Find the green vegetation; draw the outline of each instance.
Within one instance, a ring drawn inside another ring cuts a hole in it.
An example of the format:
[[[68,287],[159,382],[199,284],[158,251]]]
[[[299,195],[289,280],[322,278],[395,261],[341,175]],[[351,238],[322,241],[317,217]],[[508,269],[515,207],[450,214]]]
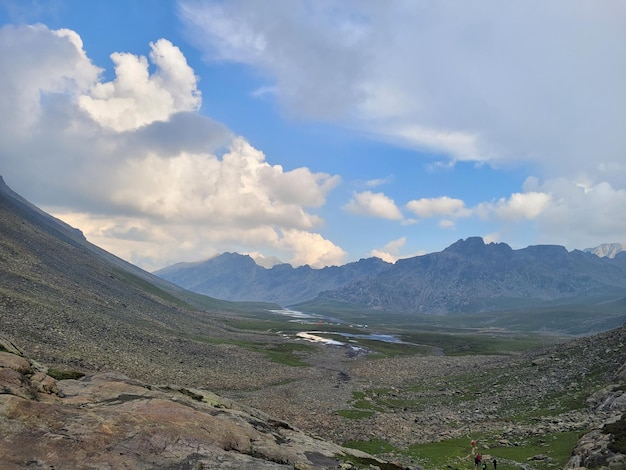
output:
[[[386,454],[397,451],[399,450],[388,442],[383,440],[375,440],[361,441],[357,441],[353,440],[344,442],[343,446],[354,449],[360,450],[369,454],[374,455]]]
[[[505,446],[499,443],[499,435],[476,435],[477,450],[490,460],[495,457],[500,463],[499,468],[522,467],[532,460],[532,468],[540,470],[556,468],[563,468],[579,438],[579,434],[575,432],[563,432],[534,437],[512,445]],[[411,445],[408,449],[400,449],[383,440],[346,441],[342,444],[346,447],[357,449],[373,455],[390,456],[390,454],[402,454],[428,469],[473,469],[473,456],[471,452],[470,440],[467,436],[432,443]]]
[[[382,412],[385,410],[382,407],[378,406],[373,402],[369,400],[358,400],[353,403],[354,407],[358,409],[365,410],[372,410]]]
[[[242,340],[200,337],[196,336],[195,340],[211,344],[221,344],[237,346],[253,352],[264,354],[272,361],[277,363],[296,367],[309,366],[303,359],[306,355],[314,350],[314,345],[300,342],[296,343],[292,342],[278,343],[274,344],[268,343],[262,343]]]
[[[49,368],[47,374],[57,380],[64,380],[73,379],[75,380],[85,376],[85,374],[81,372],[72,370],[61,370],[53,368]]]
[[[367,324],[371,327],[379,327],[402,330],[415,330],[417,325],[423,331],[429,330],[448,333],[474,331],[487,328],[512,332],[525,333],[553,331],[552,335],[587,335],[593,332],[604,331],[621,326],[626,319],[624,308],[626,299],[607,302],[605,298],[586,297],[571,299],[571,305],[552,306],[548,303],[539,305],[534,304],[522,305],[520,299],[503,299],[499,310],[485,313],[465,313],[441,315],[418,314],[403,312],[373,310],[365,306],[342,303],[328,300],[304,302],[293,307],[304,312],[312,312],[341,319],[346,322]],[[475,311],[480,311],[483,307],[476,305]]]
[[[489,449],[489,453],[496,456],[499,459],[504,459],[522,463],[532,460],[535,468],[540,469],[563,468],[571,455],[573,449],[576,445],[581,434],[577,432],[562,432],[539,436],[520,443],[516,446],[502,447],[494,446]],[[542,456],[548,457],[543,460]]]
[[[308,366],[308,364],[304,362],[298,354],[303,353],[310,352],[312,348],[311,345],[300,343],[283,343],[285,344],[270,345],[266,346],[262,352],[268,356],[273,362],[295,367]]]
[[[470,438],[461,438],[451,439],[439,442],[426,444],[418,444],[410,446],[406,453],[422,465],[432,468],[446,468],[444,467],[457,468],[460,464],[462,468],[470,468],[466,463],[470,464],[473,469],[473,458],[471,454]]]

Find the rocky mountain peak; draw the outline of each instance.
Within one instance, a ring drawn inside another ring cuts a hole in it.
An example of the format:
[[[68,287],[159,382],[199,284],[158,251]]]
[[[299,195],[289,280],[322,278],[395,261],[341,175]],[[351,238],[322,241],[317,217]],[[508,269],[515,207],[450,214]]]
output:
[[[485,253],[489,250],[491,252],[509,252],[513,250],[505,243],[499,243],[491,242],[487,244],[484,241],[482,237],[475,237],[469,237],[465,240],[461,239],[442,251],[445,253],[456,253],[468,256]]]
[[[583,251],[587,252],[592,253],[600,257],[614,258],[619,253],[626,251],[626,244],[618,243],[606,243],[597,246],[593,248],[587,248]]]

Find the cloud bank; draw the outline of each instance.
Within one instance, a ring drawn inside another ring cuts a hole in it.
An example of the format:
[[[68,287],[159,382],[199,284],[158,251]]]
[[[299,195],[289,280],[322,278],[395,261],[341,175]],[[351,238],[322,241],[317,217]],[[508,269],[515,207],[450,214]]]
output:
[[[626,31],[622,21],[626,14],[626,4],[617,0],[606,0],[601,7],[584,0],[544,2],[538,0],[504,2],[484,0],[468,3],[451,0],[400,2],[356,1],[336,2],[276,1],[269,4],[244,0],[227,2],[184,0],[180,3],[181,16],[198,44],[210,59],[244,63],[262,72],[287,112],[310,118],[334,120],[410,146],[442,152],[444,158],[501,164],[526,160],[540,165],[550,174],[582,170],[611,182],[624,177],[626,137],[620,126],[626,119],[626,88],[621,77],[626,76],[626,58],[621,47],[626,41]],[[608,172],[608,168],[619,169],[619,176]]]
[[[0,105],[3,172],[8,183],[30,188],[22,193],[31,200],[45,201],[44,208],[83,230],[90,241],[150,270],[184,259],[194,260],[230,249],[246,252],[269,246],[294,264],[306,263],[317,267],[345,262],[346,252],[314,231],[324,222],[315,211],[325,204],[327,194],[339,183],[339,176],[313,172],[303,167],[288,171],[267,161],[265,155],[221,124],[197,113],[202,101],[196,77],[179,48],[163,38],[151,44],[149,57],[117,52],[110,55],[116,71],[113,81],[103,81],[102,71],[90,61],[76,32],[52,29],[41,25],[20,27],[6,26],[0,29],[0,90]]]
[[[581,247],[622,238],[626,228],[618,207],[626,189],[626,135],[622,128],[626,118],[626,55],[622,44],[626,44],[626,3],[618,0],[603,1],[601,6],[585,0],[519,1],[480,0],[471,2],[418,0],[409,2],[381,2],[374,0],[316,2],[279,0],[269,4],[245,0],[222,2],[206,0],[181,0],[180,13],[191,37],[209,60],[241,63],[262,74],[265,84],[287,115],[332,122],[401,146],[436,155],[444,166],[466,161],[499,169],[520,166],[530,169],[537,178],[536,186],[471,208],[443,194],[438,198],[409,201],[405,209],[421,218],[441,217],[440,228],[452,228],[462,216],[505,223],[529,222],[535,232],[534,240]],[[355,215],[407,221],[391,197],[382,193],[355,193],[345,209]]]

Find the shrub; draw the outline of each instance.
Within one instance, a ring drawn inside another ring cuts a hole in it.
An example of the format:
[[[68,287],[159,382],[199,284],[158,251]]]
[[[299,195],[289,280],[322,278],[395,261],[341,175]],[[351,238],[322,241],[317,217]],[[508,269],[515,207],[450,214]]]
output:
[[[78,379],[85,376],[85,374],[81,372],[72,370],[62,370],[50,368],[47,374],[53,378],[59,380]]]

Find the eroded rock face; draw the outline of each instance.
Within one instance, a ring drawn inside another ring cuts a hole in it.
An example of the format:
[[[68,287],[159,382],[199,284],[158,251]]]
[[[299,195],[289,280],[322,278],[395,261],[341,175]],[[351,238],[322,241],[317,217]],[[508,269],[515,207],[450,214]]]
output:
[[[5,468],[64,468],[83,469],[122,468],[145,469],[294,469],[359,468],[344,462],[349,460],[365,462],[364,468],[375,465],[388,469],[401,467],[378,460],[366,454],[311,437],[254,409],[244,407],[203,390],[149,385],[118,374],[106,373],[73,380],[55,380],[26,358],[7,352],[0,352],[0,460]]]
[[[587,399],[587,404],[598,412],[612,412],[605,422],[600,424],[598,428],[591,431],[581,437],[565,468],[575,470],[584,470],[588,468],[601,469],[613,469],[617,470],[626,468],[626,455],[610,450],[611,434],[606,432],[602,429],[606,424],[621,420],[626,409],[626,394],[623,389],[623,372],[626,368],[626,364],[620,368],[615,377],[618,383],[609,385],[599,390]]]

